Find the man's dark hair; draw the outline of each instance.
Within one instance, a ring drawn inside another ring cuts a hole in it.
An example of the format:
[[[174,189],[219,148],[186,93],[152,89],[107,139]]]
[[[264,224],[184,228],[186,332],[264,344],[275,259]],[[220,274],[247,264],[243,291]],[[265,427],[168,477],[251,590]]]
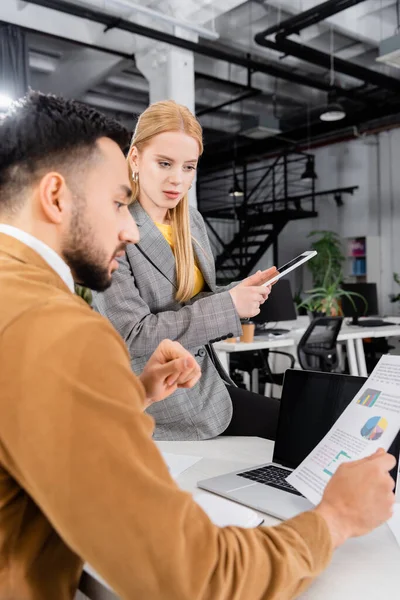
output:
[[[96,154],[96,141],[102,137],[108,137],[117,143],[124,152],[129,145],[130,136],[128,131],[116,121],[105,116],[84,104],[73,100],[65,100],[59,97],[44,94],[31,90],[25,97],[13,103],[9,111],[0,118],[0,213],[16,213],[23,203],[22,191],[33,184],[46,169],[57,170],[66,175],[73,168],[74,174],[89,162],[91,155]]]

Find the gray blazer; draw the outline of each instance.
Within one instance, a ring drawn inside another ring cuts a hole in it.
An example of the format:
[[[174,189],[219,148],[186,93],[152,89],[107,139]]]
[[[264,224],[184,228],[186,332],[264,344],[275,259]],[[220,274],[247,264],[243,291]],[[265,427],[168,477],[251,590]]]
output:
[[[216,436],[225,430],[232,418],[232,404],[225,385],[205,348],[206,344],[239,335],[241,331],[240,320],[228,290],[231,286],[220,288],[216,287],[214,261],[203,219],[196,209],[190,208],[190,220],[194,251],[208,288],[186,304],[179,303],[175,300],[176,288],[176,274],[175,257],[168,243],[139,203],[135,202],[130,209],[140,231],[140,242],[136,245],[128,245],[125,257],[119,258],[119,269],[114,273],[112,285],[106,292],[94,295],[94,307],[109,320],[124,339],[130,352],[132,370],[139,375],[145,364],[160,342],[166,338],[178,341],[193,354],[202,370],[202,377],[193,389],[179,389],[167,399],[151,406],[148,411],[156,421],[155,438],[161,440],[198,440]]]

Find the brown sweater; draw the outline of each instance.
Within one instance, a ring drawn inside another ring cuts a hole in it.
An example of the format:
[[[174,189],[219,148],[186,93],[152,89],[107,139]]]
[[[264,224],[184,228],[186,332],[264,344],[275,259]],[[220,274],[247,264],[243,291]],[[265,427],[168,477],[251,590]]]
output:
[[[122,340],[108,322],[71,293],[59,277],[36,252],[9,236],[0,233],[0,600],[72,600],[78,583],[83,560],[89,562],[110,584],[121,597],[128,600],[255,600],[259,599],[282,600],[294,597],[327,565],[331,555],[330,535],[324,520],[313,513],[306,513],[276,527],[247,530],[234,527],[217,528],[190,496],[177,487],[152,439],[153,420],[143,412],[144,392],[140,382],[132,373],[127,351]]]

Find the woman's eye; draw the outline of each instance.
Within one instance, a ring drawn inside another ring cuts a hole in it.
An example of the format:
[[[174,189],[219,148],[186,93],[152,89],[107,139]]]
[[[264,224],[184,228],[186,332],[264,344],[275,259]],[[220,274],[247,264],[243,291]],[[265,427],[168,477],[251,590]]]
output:
[[[186,169],[190,171],[192,171],[196,170],[196,167],[192,165],[188,165],[187,167],[186,165]]]
[[[159,165],[163,167],[169,167],[170,165],[170,163],[164,161],[160,161],[162,162],[159,162]]]
[[[121,210],[119,209],[121,208],[126,205],[124,203],[116,202],[115,203],[115,204],[117,208],[117,210]]]

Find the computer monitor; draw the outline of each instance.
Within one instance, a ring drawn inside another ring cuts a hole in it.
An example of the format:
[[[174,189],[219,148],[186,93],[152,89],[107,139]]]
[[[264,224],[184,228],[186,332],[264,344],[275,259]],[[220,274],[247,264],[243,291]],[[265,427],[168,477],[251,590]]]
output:
[[[376,283],[344,283],[341,288],[345,291],[354,292],[361,295],[363,298],[356,296],[352,296],[353,304],[350,299],[345,296],[341,297],[341,305],[344,316],[353,318],[352,324],[358,325],[358,317],[379,315],[378,304],[377,287]]]
[[[295,320],[297,318],[295,305],[293,300],[290,283],[287,279],[280,279],[272,286],[272,290],[266,302],[260,306],[260,313],[251,320],[259,324],[262,324],[271,322]]]

